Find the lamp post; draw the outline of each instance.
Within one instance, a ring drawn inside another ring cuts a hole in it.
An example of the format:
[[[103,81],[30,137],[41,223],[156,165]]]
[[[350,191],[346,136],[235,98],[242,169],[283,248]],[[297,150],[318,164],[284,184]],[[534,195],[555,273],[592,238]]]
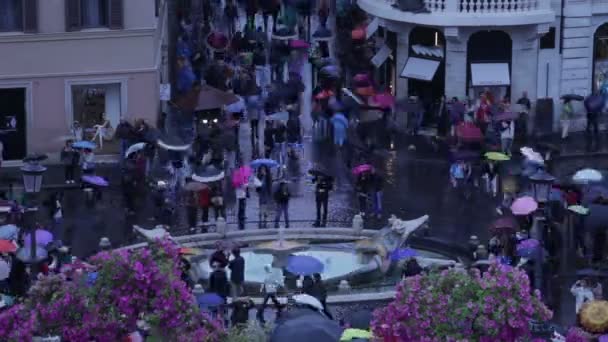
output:
[[[543,254],[544,248],[542,247],[543,237],[543,223],[546,219],[544,213],[545,207],[545,203],[548,202],[550,193],[555,177],[554,177],[542,169],[539,169],[528,178],[530,179],[534,198],[539,205],[539,209],[535,214],[533,218],[532,236],[540,242],[541,242],[538,252],[537,259],[534,264],[535,268],[534,272],[535,276],[535,287],[542,292],[543,270]]]
[[[43,175],[47,169],[39,163],[47,157],[41,154],[40,156],[32,156],[28,157],[23,160],[24,164],[21,169],[23,177],[23,183],[25,195],[31,196],[31,203],[28,199],[25,213],[28,219],[26,223],[30,229],[30,260],[34,265],[37,259],[36,246],[36,227],[30,216],[37,214],[36,213],[38,209],[37,206],[36,197],[40,192],[42,187]]]

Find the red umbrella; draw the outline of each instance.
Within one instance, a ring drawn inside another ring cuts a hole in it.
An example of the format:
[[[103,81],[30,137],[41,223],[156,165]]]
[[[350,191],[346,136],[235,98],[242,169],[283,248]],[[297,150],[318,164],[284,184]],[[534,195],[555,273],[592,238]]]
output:
[[[226,49],[229,43],[227,36],[220,32],[212,32],[207,36],[207,40],[206,40],[209,47],[216,50],[222,50]]]
[[[369,75],[365,73],[361,73],[356,75],[353,77],[353,82],[355,87],[366,87],[371,86],[371,81]]]
[[[479,141],[484,139],[483,135],[480,129],[472,123],[464,122],[457,126],[456,133],[458,138],[462,140],[473,141]]]
[[[0,240],[0,253],[12,253],[16,252],[17,248],[15,244],[11,241],[7,240]]]
[[[518,224],[516,220],[513,216],[501,216],[494,221],[490,226],[490,230],[495,233],[514,233],[518,228]]]

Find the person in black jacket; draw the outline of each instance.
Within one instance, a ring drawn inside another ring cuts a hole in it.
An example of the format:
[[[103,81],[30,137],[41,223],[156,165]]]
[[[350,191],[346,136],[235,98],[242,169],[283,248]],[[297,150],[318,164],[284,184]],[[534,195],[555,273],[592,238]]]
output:
[[[242,298],[238,298],[232,302],[231,307],[232,307],[231,322],[233,327],[240,325],[246,325],[248,321],[249,315],[249,311],[256,306],[253,301],[247,297]]]
[[[219,263],[213,263],[213,271],[210,276],[209,281],[209,287],[207,292],[215,293],[224,299],[224,303],[225,302],[230,293],[230,284],[229,284],[225,269],[221,267]]]
[[[231,285],[231,294],[233,301],[238,297],[242,295],[243,291],[243,287],[245,266],[245,262],[244,258],[240,254],[240,248],[233,248],[232,253],[234,259],[229,262],[229,267],[231,271],[230,279]]]
[[[313,296],[319,300],[322,304],[324,313],[331,319],[333,318],[327,307],[326,301],[327,299],[327,290],[325,286],[319,273],[313,273]]]
[[[312,182],[316,184],[315,191],[316,213],[316,220],[313,226],[316,227],[324,227],[326,226],[328,211],[328,205],[329,193],[333,188],[333,178],[325,175],[319,175],[314,177]]]
[[[289,228],[289,223],[288,206],[290,198],[289,190],[286,182],[281,182],[278,189],[274,194],[274,199],[277,205],[277,210],[275,218],[275,228],[279,228],[279,223],[282,213],[285,220],[285,228]]]
[[[121,161],[125,162],[124,161],[125,155],[127,150],[131,143],[133,143],[135,132],[134,128],[126,119],[121,119],[120,122],[116,128],[115,132],[115,136],[120,139],[121,147]]]

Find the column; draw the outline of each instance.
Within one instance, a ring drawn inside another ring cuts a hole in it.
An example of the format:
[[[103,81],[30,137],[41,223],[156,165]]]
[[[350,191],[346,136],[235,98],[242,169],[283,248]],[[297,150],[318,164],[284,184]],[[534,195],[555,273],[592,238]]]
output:
[[[450,30],[450,28],[446,28],[445,33],[446,40],[445,59],[445,94],[448,99],[456,96],[460,101],[466,97],[466,90],[467,86],[466,82],[467,78],[467,43],[460,40],[458,31]]]
[[[120,82],[115,84],[109,84],[105,86],[105,111],[107,120],[109,120],[113,128],[116,128],[119,123],[121,116],[121,86]]]
[[[395,62],[396,70],[396,83],[395,96],[398,100],[408,96],[408,79],[400,76],[409,56],[409,29],[403,32],[397,32],[397,40],[396,63]],[[397,113],[395,120],[396,125],[399,130],[404,130],[407,126],[407,116],[403,113]]]
[[[513,47],[511,69],[511,99],[512,103],[521,97],[523,92],[527,91],[530,99],[536,99],[538,88],[537,80],[539,71],[538,56],[538,37],[529,37],[512,34]],[[546,72],[544,69],[542,72]]]

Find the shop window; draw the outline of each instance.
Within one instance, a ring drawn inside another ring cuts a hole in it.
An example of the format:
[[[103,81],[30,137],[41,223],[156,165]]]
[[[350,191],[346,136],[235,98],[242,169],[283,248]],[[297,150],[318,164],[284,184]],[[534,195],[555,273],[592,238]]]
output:
[[[88,28],[93,28],[106,27],[110,29],[122,29],[124,18],[123,0],[65,0],[66,20],[66,31],[76,31]]]
[[[102,152],[115,152],[114,149],[118,150],[116,144],[112,142],[113,131],[119,123],[121,116],[121,84],[117,83],[111,84],[79,85],[72,86],[72,100],[74,125],[82,128],[82,138],[86,140],[94,140],[97,145],[102,148]]]
[[[599,27],[594,36],[593,82],[593,91],[600,90],[604,91],[608,90],[608,24],[604,24]]]
[[[556,46],[556,31],[555,27],[551,27],[548,32],[541,37],[540,42],[540,49],[554,49]]]
[[[0,3],[0,31],[23,31],[23,9],[21,0],[2,0]]]

